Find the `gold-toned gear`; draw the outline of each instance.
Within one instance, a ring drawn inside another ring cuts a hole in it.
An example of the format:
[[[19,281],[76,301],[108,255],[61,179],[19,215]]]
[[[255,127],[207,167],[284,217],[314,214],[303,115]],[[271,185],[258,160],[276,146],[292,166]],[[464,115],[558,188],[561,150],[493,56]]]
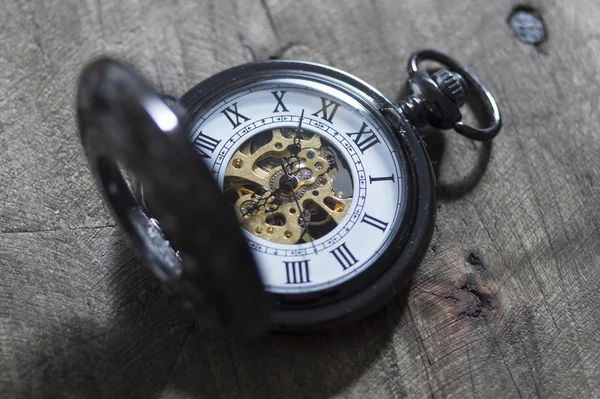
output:
[[[352,198],[341,199],[336,197],[333,188],[332,178],[337,174],[337,169],[329,166],[325,149],[318,135],[302,135],[301,150],[294,156],[289,152],[294,144],[295,133],[286,135],[279,129],[272,129],[272,139],[256,148],[252,148],[252,140],[248,140],[235,152],[226,168],[224,192],[235,191],[237,199],[234,204],[235,213],[244,229],[255,235],[271,242],[285,244],[294,244],[302,241],[309,242],[316,239],[309,234],[311,227],[320,227],[332,221],[339,224],[346,214],[351,204]],[[288,168],[287,173],[295,179],[294,189],[280,183],[286,176],[283,167]],[[320,214],[319,220],[310,221],[312,214]],[[296,203],[296,199],[305,213],[304,219]]]

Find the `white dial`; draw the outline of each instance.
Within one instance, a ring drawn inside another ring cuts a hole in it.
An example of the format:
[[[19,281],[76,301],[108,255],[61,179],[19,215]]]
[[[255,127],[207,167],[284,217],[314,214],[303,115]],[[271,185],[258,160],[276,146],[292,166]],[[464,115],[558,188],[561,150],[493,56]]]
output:
[[[254,83],[224,94],[194,117],[190,138],[208,165],[234,209],[256,261],[265,287],[269,292],[290,294],[313,292],[334,287],[358,275],[371,266],[388,247],[398,231],[405,207],[406,169],[403,159],[385,129],[361,102],[337,88],[310,80],[280,78]]]

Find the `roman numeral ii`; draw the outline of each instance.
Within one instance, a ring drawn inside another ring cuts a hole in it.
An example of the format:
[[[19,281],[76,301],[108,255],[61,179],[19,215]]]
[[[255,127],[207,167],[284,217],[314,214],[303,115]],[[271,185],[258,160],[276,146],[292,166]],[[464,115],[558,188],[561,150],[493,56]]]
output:
[[[388,223],[382,221],[367,214],[366,213],[361,221],[361,222],[372,226],[384,232],[388,225]]]

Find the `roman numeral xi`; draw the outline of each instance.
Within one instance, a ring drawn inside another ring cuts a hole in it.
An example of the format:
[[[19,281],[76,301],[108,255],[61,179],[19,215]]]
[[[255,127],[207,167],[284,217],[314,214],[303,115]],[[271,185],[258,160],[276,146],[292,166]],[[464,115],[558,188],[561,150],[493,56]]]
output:
[[[322,108],[318,111],[311,115],[318,117],[321,113],[321,118],[331,123],[332,123],[332,120],[340,105],[331,100],[321,97],[322,104]]]
[[[234,128],[236,128],[243,123],[251,119],[247,117],[238,112],[237,101],[229,107],[220,112],[225,115]]]

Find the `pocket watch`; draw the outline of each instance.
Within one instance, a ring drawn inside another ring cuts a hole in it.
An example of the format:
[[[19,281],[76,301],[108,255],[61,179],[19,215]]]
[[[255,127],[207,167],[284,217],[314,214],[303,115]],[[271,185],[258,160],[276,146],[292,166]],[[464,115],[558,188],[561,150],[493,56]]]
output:
[[[342,325],[363,317],[385,304],[405,286],[430,243],[436,211],[435,187],[431,164],[418,129],[426,125],[453,130],[474,140],[490,140],[500,131],[501,119],[495,99],[478,77],[451,57],[431,49],[414,52],[408,63],[410,96],[397,104],[360,79],[335,68],[302,61],[272,60],[237,66],[217,74],[198,84],[176,101],[156,91],[128,65],[106,58],[95,60],[81,71],[77,102],[80,138],[92,171],[110,209],[137,252],[169,294],[205,324],[248,338],[268,330],[311,330]],[[461,108],[469,91],[479,97],[490,122],[487,128],[476,128],[461,122]],[[418,69],[420,62],[433,60],[445,68],[429,72]]]

